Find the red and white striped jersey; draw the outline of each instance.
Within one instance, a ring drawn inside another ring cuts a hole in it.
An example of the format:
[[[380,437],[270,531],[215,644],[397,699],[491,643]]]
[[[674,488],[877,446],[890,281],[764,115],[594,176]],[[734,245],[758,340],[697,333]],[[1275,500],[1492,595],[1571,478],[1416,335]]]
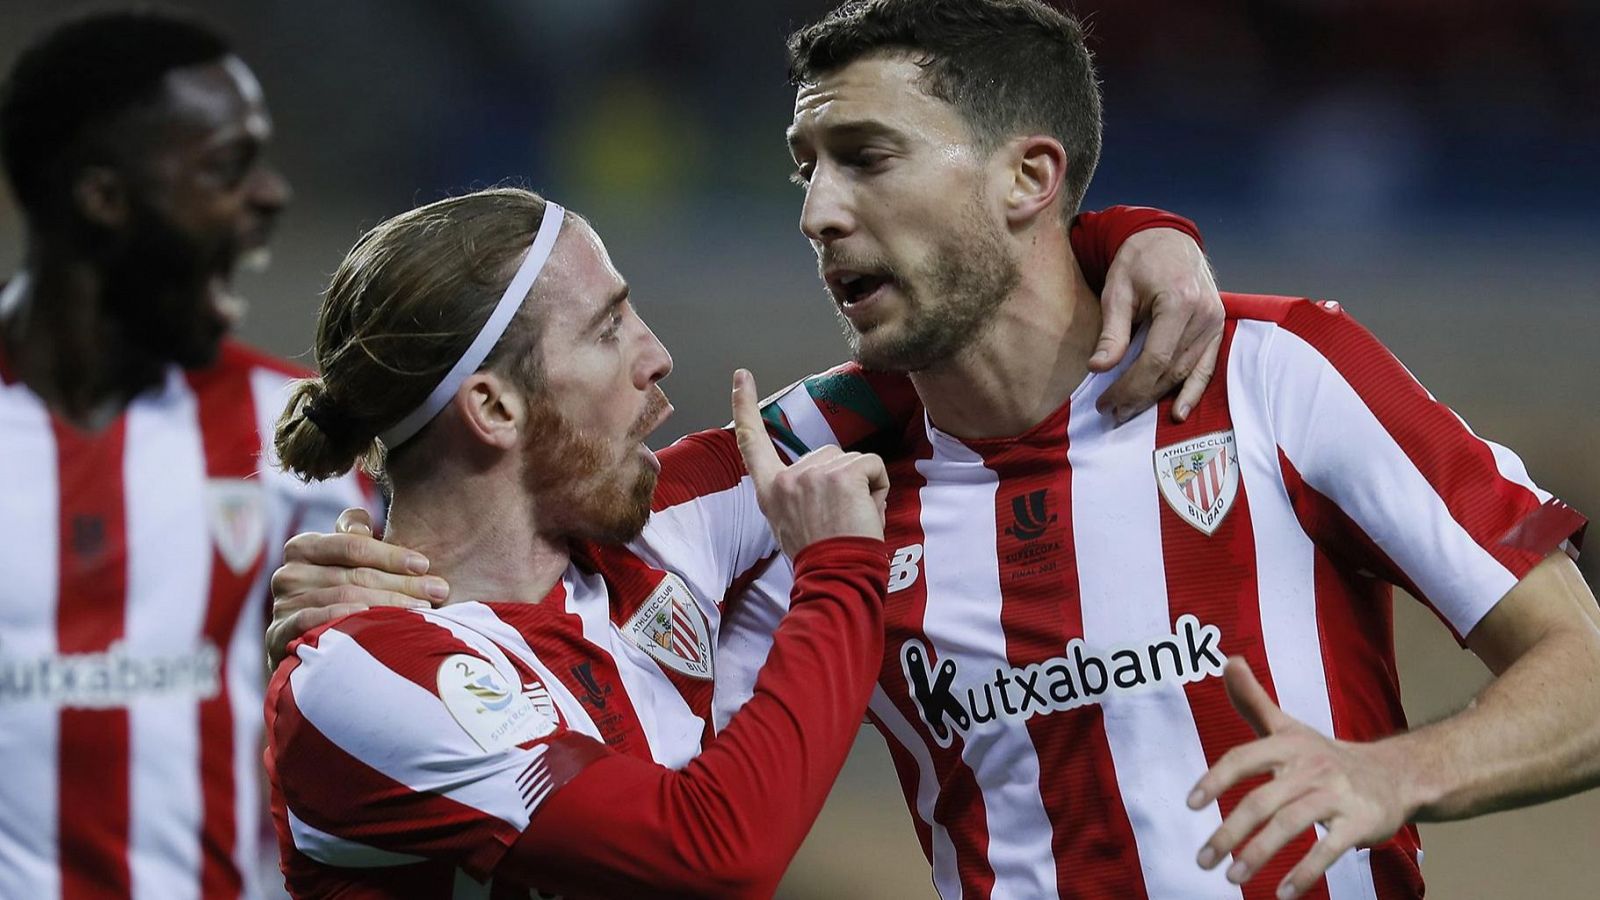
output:
[[[716,646],[725,597],[762,573],[779,548],[756,502],[730,431],[693,434],[661,452],[662,469],[650,519],[640,537],[625,546],[580,545],[560,582],[540,602],[462,603],[425,611],[375,609],[339,621],[298,641],[272,679],[267,702],[274,809],[289,887],[298,896],[323,896],[344,889],[384,896],[457,898],[527,896],[527,889],[490,885],[490,873],[545,799],[601,753],[599,746],[675,769],[695,758],[709,735]]]
[[[112,425],[88,435],[59,419],[0,362],[0,772],[0,898],[226,898],[255,895],[261,821],[259,757],[268,579],[288,535],[298,529],[328,530],[341,508],[371,502],[354,477],[308,486],[261,462],[296,370],[231,341],[213,366],[188,373],[173,366],[162,384],[136,397]]]
[[[869,441],[890,457],[888,545],[895,549],[887,596],[885,658],[868,717],[886,738],[920,839],[943,897],[1266,898],[1314,838],[1303,834],[1242,889],[1194,864],[1195,853],[1254,782],[1196,813],[1184,805],[1188,790],[1225,751],[1254,738],[1225,695],[1220,673],[1227,655],[1243,655],[1284,711],[1329,736],[1370,741],[1405,727],[1392,646],[1391,585],[1402,585],[1462,637],[1539,561],[1559,547],[1575,553],[1585,519],[1534,485],[1515,454],[1478,436],[1424,390],[1378,341],[1331,302],[1225,295],[1229,315],[1217,378],[1185,424],[1170,422],[1169,401],[1118,428],[1094,404],[1118,372],[1089,376],[1046,421],[1015,439],[963,441],[941,432],[918,413],[889,447],[885,426],[904,391],[845,366],[783,393],[765,410],[775,438],[796,453],[825,443]],[[1422,896],[1417,832],[1409,826],[1390,841],[1340,858],[1312,896],[1386,899]],[[731,679],[759,665],[761,637],[781,613],[781,591],[769,585],[725,624],[721,677]],[[736,704],[740,689],[730,681],[718,694]]]

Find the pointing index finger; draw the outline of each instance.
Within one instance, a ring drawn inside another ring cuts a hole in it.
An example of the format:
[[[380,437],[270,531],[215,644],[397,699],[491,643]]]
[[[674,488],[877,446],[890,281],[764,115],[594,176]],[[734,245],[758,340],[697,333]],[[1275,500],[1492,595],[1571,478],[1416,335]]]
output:
[[[759,489],[770,482],[785,466],[772,444],[759,410],[755,383],[750,371],[740,368],[734,374],[732,396],[732,411],[737,443],[746,467]]]

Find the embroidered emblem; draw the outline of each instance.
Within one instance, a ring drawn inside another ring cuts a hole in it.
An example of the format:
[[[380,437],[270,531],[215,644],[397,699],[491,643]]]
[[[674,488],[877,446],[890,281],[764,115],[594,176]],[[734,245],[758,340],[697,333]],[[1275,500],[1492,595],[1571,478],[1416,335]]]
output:
[[[1157,449],[1154,453],[1154,465],[1160,492],[1172,510],[1188,523],[1207,535],[1213,534],[1228,513],[1237,495],[1239,483],[1239,467],[1234,432],[1230,430],[1211,433]]]
[[[711,680],[713,676],[712,649],[709,626],[705,615],[681,578],[668,572],[659,585],[628,621],[622,630],[632,641],[663,666],[689,677],[702,680]]]

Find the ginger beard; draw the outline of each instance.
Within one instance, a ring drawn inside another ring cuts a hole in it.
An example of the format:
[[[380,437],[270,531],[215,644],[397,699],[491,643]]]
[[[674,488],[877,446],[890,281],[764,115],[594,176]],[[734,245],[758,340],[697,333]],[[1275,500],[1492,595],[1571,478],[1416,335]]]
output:
[[[649,516],[658,472],[643,460],[637,450],[668,404],[665,394],[656,386],[620,449],[615,443],[584,432],[556,409],[543,392],[537,392],[530,405],[531,433],[541,436],[528,445],[524,460],[524,488],[536,500],[538,508],[548,514],[547,526],[564,537],[608,543],[623,543],[639,536]]]
[[[884,262],[856,262],[834,255],[820,258],[824,270],[834,265],[886,274],[902,296],[905,309],[898,324],[871,323],[860,329],[834,306],[855,360],[870,370],[912,372],[925,370],[951,358],[973,342],[994,322],[994,313],[1020,281],[1020,268],[1005,243],[1000,228],[987,217],[976,195],[955,215],[953,225],[934,237],[928,259],[919,265],[899,270]]]

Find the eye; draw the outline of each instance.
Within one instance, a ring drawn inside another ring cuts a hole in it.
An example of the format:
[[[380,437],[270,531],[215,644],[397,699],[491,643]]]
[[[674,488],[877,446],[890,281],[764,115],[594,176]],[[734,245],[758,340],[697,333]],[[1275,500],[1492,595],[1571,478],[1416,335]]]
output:
[[[789,177],[790,182],[802,188],[808,187],[814,167],[813,163],[802,163],[797,168]]]
[[[888,154],[880,150],[869,148],[861,148],[848,153],[841,155],[841,162],[846,166],[857,169],[872,169],[880,165],[888,159]]]
[[[600,335],[601,341],[612,342],[616,340],[620,332],[624,317],[621,305],[612,309],[606,325]]]

